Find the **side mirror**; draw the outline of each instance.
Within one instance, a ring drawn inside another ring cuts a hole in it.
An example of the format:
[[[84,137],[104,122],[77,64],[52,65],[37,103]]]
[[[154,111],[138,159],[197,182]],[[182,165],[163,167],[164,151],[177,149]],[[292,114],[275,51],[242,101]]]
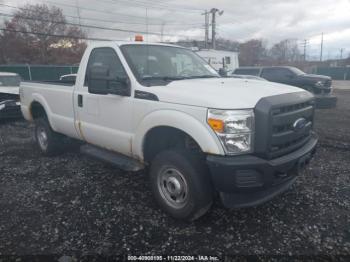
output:
[[[110,80],[109,83],[108,90],[109,88],[109,93],[112,94],[123,96],[129,96],[131,95],[130,82],[128,78],[126,77],[121,77],[123,78],[118,78]]]
[[[100,94],[105,95],[109,93],[108,90],[109,72],[109,68],[105,66],[92,66],[88,73],[88,89],[89,93],[96,94]]]
[[[106,95],[107,94],[113,94],[123,96],[130,96],[131,92],[129,79],[126,77],[121,78],[115,77],[110,77],[110,71],[109,67],[103,66],[93,66],[88,74],[88,87],[89,93],[96,94]]]
[[[218,74],[222,77],[227,77],[228,75],[228,71],[224,68],[220,68],[218,73],[220,73]]]

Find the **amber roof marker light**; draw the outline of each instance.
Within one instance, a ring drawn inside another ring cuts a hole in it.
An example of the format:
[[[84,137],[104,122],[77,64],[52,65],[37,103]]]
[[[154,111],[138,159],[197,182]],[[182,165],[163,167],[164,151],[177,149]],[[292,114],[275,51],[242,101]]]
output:
[[[135,41],[138,42],[143,42],[143,36],[141,35],[136,35],[135,37]]]

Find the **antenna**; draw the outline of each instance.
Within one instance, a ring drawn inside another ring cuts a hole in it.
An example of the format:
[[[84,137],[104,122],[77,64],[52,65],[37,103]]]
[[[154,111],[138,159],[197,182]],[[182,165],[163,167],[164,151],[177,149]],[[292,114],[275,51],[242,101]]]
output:
[[[320,60],[322,63],[323,53],[323,44],[324,38],[323,40],[324,36],[324,34],[322,31],[321,42],[321,47],[320,56]]]
[[[149,33],[148,24],[149,26],[148,19],[148,8],[146,8],[146,36],[147,34],[146,39],[147,44],[149,41]]]

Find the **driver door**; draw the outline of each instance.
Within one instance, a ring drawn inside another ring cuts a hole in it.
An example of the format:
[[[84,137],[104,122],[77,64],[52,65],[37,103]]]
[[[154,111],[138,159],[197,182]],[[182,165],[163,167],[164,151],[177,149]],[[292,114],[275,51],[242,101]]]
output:
[[[132,137],[131,130],[132,106],[131,96],[127,96],[111,94],[97,94],[89,92],[88,83],[89,85],[89,79],[88,75],[92,67],[104,67],[109,69],[109,75],[112,79],[123,78],[127,78],[126,72],[115,50],[109,47],[97,48],[92,50],[87,66],[84,86],[77,91],[75,98],[78,102],[77,107],[78,127],[81,137],[88,143],[127,155],[131,155],[131,149]]]

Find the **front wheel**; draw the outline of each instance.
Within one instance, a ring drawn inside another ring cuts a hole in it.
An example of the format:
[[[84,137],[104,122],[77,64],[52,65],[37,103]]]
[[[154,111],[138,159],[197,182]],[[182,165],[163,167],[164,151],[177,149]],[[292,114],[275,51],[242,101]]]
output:
[[[203,160],[197,155],[184,150],[167,150],[158,154],[152,162],[150,173],[151,187],[155,198],[161,208],[175,218],[192,221],[205,214],[211,206],[213,199],[213,190],[207,168]]]

